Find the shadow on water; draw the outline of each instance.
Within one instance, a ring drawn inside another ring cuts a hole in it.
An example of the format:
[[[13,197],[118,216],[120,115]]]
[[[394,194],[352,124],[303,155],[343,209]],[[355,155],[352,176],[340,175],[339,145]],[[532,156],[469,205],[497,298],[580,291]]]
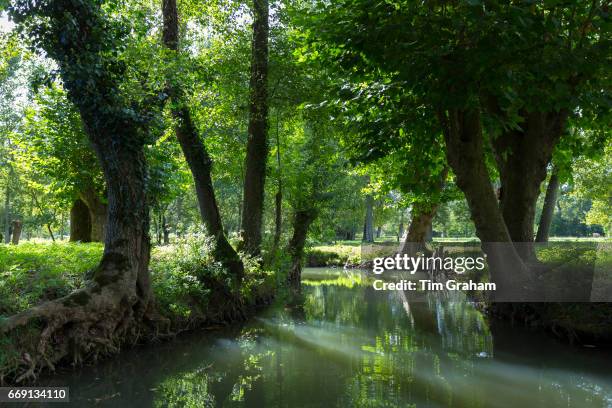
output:
[[[44,382],[50,386],[70,386],[71,405],[82,407],[197,407],[240,406],[263,407],[410,407],[612,407],[612,373],[609,354],[600,350],[571,348],[545,337],[516,328],[496,326],[495,338],[482,315],[456,291],[457,297],[431,292],[417,302],[410,294],[393,291],[375,291],[363,273],[338,270],[306,269],[299,302],[271,307],[247,324],[218,332],[200,331],[181,336],[174,341],[130,350],[109,361],[50,377]]]

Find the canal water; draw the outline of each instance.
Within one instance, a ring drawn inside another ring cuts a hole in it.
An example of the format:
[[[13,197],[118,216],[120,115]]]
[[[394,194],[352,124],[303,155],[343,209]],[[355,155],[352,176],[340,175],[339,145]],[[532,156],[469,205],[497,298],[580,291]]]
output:
[[[290,305],[280,303],[263,311],[246,324],[217,331],[198,331],[182,335],[172,341],[129,350],[102,363],[49,377],[45,382],[48,386],[69,386],[72,406],[127,407],[479,407],[485,408],[504,407],[518,408],[538,407],[612,407],[612,355],[609,351],[564,345],[545,335],[497,324],[492,328],[479,310],[457,292],[424,294],[419,298],[397,291],[375,291],[365,273],[338,269],[309,268],[304,271],[302,295]]]

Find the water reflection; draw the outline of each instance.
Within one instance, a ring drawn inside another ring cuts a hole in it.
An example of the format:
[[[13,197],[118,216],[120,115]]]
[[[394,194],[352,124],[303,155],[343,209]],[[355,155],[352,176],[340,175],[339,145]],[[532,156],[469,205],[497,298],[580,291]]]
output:
[[[517,407],[612,407],[612,375],[609,369],[609,355],[597,350],[570,348],[516,328],[496,328],[494,338],[483,316],[466,300],[435,292],[416,302],[412,293],[375,291],[362,273],[316,269],[305,271],[300,302],[273,307],[243,327],[235,327],[222,332],[199,332],[183,336],[172,342],[130,351],[106,363],[50,378],[48,385],[70,385],[72,404],[76,406],[143,407],[227,407],[237,406],[266,407]],[[463,296],[459,291],[451,296]]]

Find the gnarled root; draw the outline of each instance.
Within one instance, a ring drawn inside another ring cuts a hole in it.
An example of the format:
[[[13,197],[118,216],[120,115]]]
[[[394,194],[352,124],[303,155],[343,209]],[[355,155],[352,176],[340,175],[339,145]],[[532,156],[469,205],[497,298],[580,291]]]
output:
[[[135,286],[120,280],[104,286],[94,283],[65,297],[39,305],[0,322],[0,340],[3,345],[4,358],[0,360],[0,383],[19,383],[34,379],[44,369],[53,370],[59,362],[78,364],[102,355],[119,352],[121,344],[129,340],[137,341],[147,323],[151,323],[151,318],[135,311],[143,310],[142,305],[143,300],[137,297]]]

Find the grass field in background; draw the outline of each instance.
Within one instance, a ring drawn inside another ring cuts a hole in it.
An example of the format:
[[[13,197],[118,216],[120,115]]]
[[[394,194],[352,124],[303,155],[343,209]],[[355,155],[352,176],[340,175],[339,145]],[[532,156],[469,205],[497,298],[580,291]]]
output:
[[[0,244],[0,316],[6,316],[28,308],[43,301],[61,297],[82,286],[86,273],[96,267],[102,255],[104,245],[96,243],[82,244],[63,241],[55,243],[43,240],[21,242],[18,246]],[[197,285],[190,285],[189,268],[195,269],[210,266],[211,262],[208,255],[190,252],[192,259],[176,259],[186,255],[179,255],[176,246],[154,247],[152,251],[151,269],[154,276],[154,284],[168,292],[168,287],[174,290],[176,286],[188,287],[192,290],[197,290]],[[305,266],[339,266],[359,264],[362,260],[362,242],[357,240],[339,241],[334,244],[313,244],[306,251]],[[562,244],[575,242],[583,244],[593,243],[612,242],[605,238],[588,238],[565,237],[553,238],[546,250],[540,252],[542,260],[547,262],[571,255],[572,248]],[[441,243],[458,244],[464,242],[475,242],[476,238],[446,239],[433,239],[436,244]],[[376,244],[392,247],[400,244],[395,240],[377,240]],[[612,255],[608,252],[598,255],[604,262],[612,264]],[[176,292],[175,297],[179,298],[183,294]]]

